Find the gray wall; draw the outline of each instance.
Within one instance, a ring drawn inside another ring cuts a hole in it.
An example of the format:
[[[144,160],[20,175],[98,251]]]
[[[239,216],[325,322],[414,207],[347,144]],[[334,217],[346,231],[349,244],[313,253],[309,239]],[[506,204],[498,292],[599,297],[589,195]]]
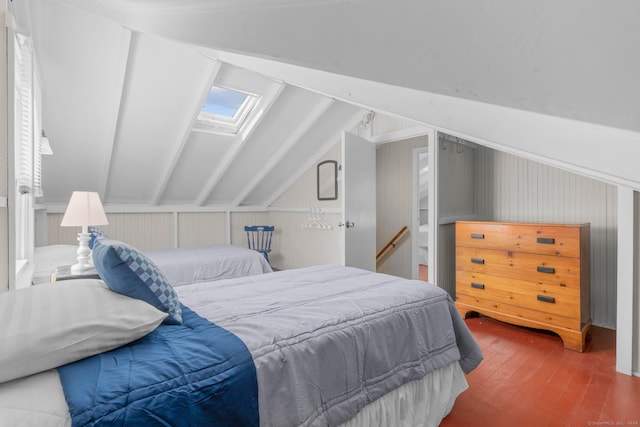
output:
[[[478,219],[487,220],[519,222],[579,223],[587,222],[591,224],[591,311],[593,324],[615,329],[616,321],[617,241],[617,191],[615,186],[511,155],[485,148],[477,149],[475,187]]]

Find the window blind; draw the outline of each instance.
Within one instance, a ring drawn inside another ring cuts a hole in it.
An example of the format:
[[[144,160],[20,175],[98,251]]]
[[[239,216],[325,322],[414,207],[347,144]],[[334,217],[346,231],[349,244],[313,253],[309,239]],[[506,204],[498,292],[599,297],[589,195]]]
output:
[[[33,64],[32,51],[29,38],[16,32],[15,39],[15,106],[17,133],[18,140],[16,144],[18,148],[17,153],[17,163],[16,168],[18,172],[17,183],[19,195],[31,193],[33,181],[34,137],[33,92]]]
[[[40,197],[43,195],[42,188],[42,147],[41,143],[42,127],[42,119],[40,109],[42,105],[41,98],[41,92],[38,80],[34,79],[33,85],[34,91],[34,103],[33,107],[34,119],[34,125],[33,164],[33,197]]]

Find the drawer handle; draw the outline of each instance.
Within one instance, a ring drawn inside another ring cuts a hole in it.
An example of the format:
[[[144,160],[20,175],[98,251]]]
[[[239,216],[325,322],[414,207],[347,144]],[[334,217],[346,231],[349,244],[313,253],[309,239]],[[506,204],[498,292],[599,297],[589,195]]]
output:
[[[555,303],[555,298],[550,296],[542,295],[537,295],[537,300],[548,303]]]
[[[537,239],[537,243],[544,244],[553,244],[555,243],[555,239],[553,238],[548,238],[540,237],[538,238]]]
[[[471,233],[471,238],[474,239],[484,239],[484,234],[480,233]]]
[[[543,273],[547,273],[551,274],[555,273],[555,269],[551,267],[537,266],[537,271]]]
[[[484,259],[480,258],[471,258],[471,262],[475,264],[484,264]]]
[[[471,282],[471,287],[477,289],[484,289],[485,287],[485,285],[481,283]]]

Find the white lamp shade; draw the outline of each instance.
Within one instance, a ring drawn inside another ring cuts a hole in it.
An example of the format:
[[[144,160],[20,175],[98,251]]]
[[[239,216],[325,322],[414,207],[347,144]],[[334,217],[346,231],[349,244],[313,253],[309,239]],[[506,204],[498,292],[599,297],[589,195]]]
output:
[[[61,226],[82,226],[83,228],[90,225],[107,225],[108,221],[98,194],[97,192],[92,192],[74,191],[72,195],[62,220]]]

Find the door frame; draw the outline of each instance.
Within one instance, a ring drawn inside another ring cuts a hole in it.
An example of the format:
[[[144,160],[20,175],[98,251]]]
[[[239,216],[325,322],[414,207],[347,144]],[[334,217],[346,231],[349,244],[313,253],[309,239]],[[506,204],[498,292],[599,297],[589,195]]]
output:
[[[412,256],[411,269],[412,274],[411,279],[418,279],[419,275],[419,247],[418,243],[419,239],[420,215],[420,201],[418,195],[419,191],[420,169],[419,156],[423,153],[431,154],[429,148],[429,142],[427,147],[414,148],[412,155],[412,218],[411,222],[412,248],[411,252]],[[432,178],[431,167],[431,162],[429,158],[429,169],[428,178],[429,182],[428,195],[428,203],[427,207],[429,212],[428,219],[428,235],[427,248],[432,248],[430,239],[431,233],[431,194],[430,182]],[[427,265],[431,267],[432,250],[428,250]]]
[[[414,127],[408,128],[373,137],[372,140],[377,144],[382,144],[400,141],[422,136],[427,136],[427,145],[429,152],[429,195],[428,210],[429,208],[428,221],[429,225],[428,232],[428,247],[434,249],[429,251],[428,255],[429,273],[429,282],[433,283],[437,283],[437,255],[436,247],[438,227],[437,226],[437,203],[438,199],[437,188],[437,176],[436,169],[438,152],[436,143],[437,133],[436,129],[422,125],[417,125]],[[412,173],[412,220],[410,228],[410,232],[412,243],[411,278],[418,279],[418,260],[417,245],[418,223],[416,215],[418,211],[417,188],[417,177],[416,154],[414,153]]]

